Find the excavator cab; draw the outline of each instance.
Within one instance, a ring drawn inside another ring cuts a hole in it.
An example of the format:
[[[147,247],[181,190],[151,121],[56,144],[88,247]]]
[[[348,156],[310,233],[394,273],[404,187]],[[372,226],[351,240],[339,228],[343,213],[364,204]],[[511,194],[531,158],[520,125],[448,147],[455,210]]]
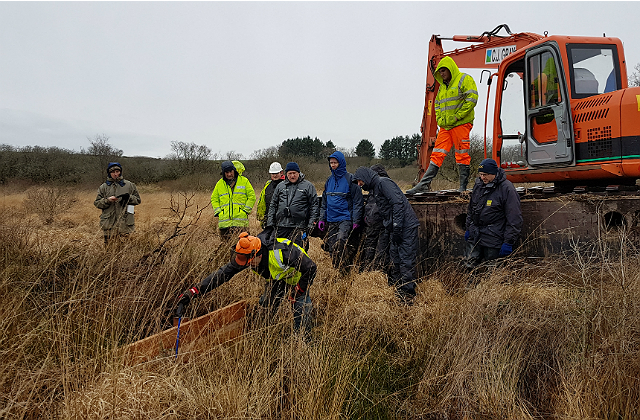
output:
[[[522,143],[522,165],[507,168],[507,176],[514,182],[553,182],[558,186],[573,187],[586,181],[606,185],[610,183],[633,184],[640,173],[628,158],[637,158],[630,153],[628,157],[624,155],[625,143],[630,140],[620,134],[625,131],[638,134],[637,124],[621,118],[622,110],[631,111],[631,106],[624,106],[625,98],[629,101],[632,94],[626,85],[626,74],[622,64],[624,59],[620,41],[613,38],[562,37],[544,37],[508,56],[501,64],[496,74],[499,84],[505,88],[497,92],[495,101],[493,156],[500,162],[503,152],[504,141],[516,138]],[[511,107],[504,107],[506,79],[516,73],[522,78],[523,119],[515,135],[511,131],[503,131],[504,122],[513,117]]]

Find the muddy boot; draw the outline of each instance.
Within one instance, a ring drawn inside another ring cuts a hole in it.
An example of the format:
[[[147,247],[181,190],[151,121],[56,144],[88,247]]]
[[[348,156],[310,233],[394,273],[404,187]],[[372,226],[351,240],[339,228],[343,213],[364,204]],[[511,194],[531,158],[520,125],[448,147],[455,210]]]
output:
[[[458,165],[460,177],[460,187],[458,191],[463,192],[467,190],[467,187],[470,174],[470,165],[466,165],[460,164]]]
[[[421,193],[430,191],[430,186],[432,179],[438,174],[439,167],[434,164],[430,162],[430,164],[428,168],[417,185],[411,189],[407,190],[405,194],[412,195],[417,193]]]

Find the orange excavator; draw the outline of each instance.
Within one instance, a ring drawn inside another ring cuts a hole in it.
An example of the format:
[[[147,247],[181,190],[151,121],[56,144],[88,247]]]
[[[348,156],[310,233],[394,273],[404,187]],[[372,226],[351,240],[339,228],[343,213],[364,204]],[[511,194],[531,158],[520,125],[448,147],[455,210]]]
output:
[[[437,125],[433,105],[439,87],[433,73],[439,61],[446,56],[453,58],[460,69],[475,68],[488,72],[487,108],[489,112],[489,97],[492,85],[496,86],[493,110],[492,157],[505,169],[508,179],[515,183],[534,182],[554,182],[557,188],[565,190],[582,185],[633,185],[640,176],[640,87],[628,87],[626,65],[622,43],[619,39],[607,37],[552,36],[529,33],[511,33],[507,25],[500,25],[490,32],[486,32],[479,36],[455,36],[446,39],[434,34],[430,40],[425,104],[421,128],[422,136],[418,161],[421,177],[429,164],[430,154],[436,139]],[[502,148],[510,141],[518,141],[523,154],[519,163],[505,162],[502,158]],[[472,44],[446,53],[442,45],[443,40]],[[487,117],[485,117],[485,154],[486,148]]]
[[[522,255],[542,256],[564,251],[596,238],[606,238],[624,231],[631,240],[640,239],[640,198],[636,181],[640,176],[640,87],[629,87],[623,46],[618,38],[542,35],[531,33],[512,33],[507,25],[501,25],[478,36],[430,37],[425,102],[421,127],[422,141],[418,148],[419,180],[428,167],[438,128],[434,108],[434,102],[439,86],[433,75],[441,58],[448,56],[454,59],[460,69],[482,69],[479,88],[486,73],[487,93],[484,127],[485,157],[489,154],[505,171],[508,179],[515,184],[520,194],[524,223],[519,250]],[[421,222],[421,254],[423,265],[443,257],[463,255],[467,203],[457,191],[434,191],[408,196]],[[443,48],[442,41],[460,42],[462,47],[447,51]],[[524,188],[517,183],[549,183],[553,185]],[[489,149],[487,132],[490,125],[492,130]],[[492,85],[495,99],[490,110]],[[517,159],[513,159],[513,150],[518,151]]]

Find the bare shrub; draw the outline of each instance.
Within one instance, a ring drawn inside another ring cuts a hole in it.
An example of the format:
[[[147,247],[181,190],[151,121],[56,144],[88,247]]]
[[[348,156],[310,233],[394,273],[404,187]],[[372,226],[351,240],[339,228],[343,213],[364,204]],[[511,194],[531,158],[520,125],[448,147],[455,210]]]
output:
[[[24,201],[24,206],[30,211],[37,214],[45,224],[51,224],[55,218],[67,210],[71,205],[77,201],[76,195],[69,188],[57,186],[43,186],[41,187],[34,187],[27,192],[27,197]]]

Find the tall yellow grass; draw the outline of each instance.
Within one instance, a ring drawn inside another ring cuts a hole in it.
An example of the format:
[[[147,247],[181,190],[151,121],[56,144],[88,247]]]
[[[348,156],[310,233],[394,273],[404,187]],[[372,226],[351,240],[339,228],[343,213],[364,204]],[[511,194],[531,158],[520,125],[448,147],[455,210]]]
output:
[[[629,419],[640,418],[640,267],[637,254],[622,241],[623,257],[609,257],[594,244],[594,254],[569,255],[532,266],[522,261],[484,274],[475,288],[464,289],[465,275],[450,267],[435,270],[420,281],[415,306],[399,306],[382,273],[338,274],[314,237],[309,254],[318,263],[319,273],[310,291],[314,304],[315,324],[309,342],[291,332],[291,311],[283,304],[274,322],[250,322],[246,334],[231,343],[212,346],[181,364],[168,358],[130,368],[111,350],[169,327],[176,296],[228,260],[230,243],[220,243],[210,207],[196,222],[195,205],[208,207],[209,193],[197,193],[187,212],[185,235],[172,240],[159,252],[152,252],[172,231],[175,221],[168,209],[171,196],[157,187],[139,186],[142,202],[136,209],[136,232],[127,240],[105,249],[98,225],[99,210],[91,206],[96,192],[79,192],[67,210],[46,225],[28,205],[27,192],[0,191],[0,361],[0,418],[17,419],[231,419],[535,419]],[[244,298],[257,299],[262,290],[262,280],[245,271],[189,308],[189,316],[197,316]],[[250,230],[257,234],[259,224],[252,218]]]

